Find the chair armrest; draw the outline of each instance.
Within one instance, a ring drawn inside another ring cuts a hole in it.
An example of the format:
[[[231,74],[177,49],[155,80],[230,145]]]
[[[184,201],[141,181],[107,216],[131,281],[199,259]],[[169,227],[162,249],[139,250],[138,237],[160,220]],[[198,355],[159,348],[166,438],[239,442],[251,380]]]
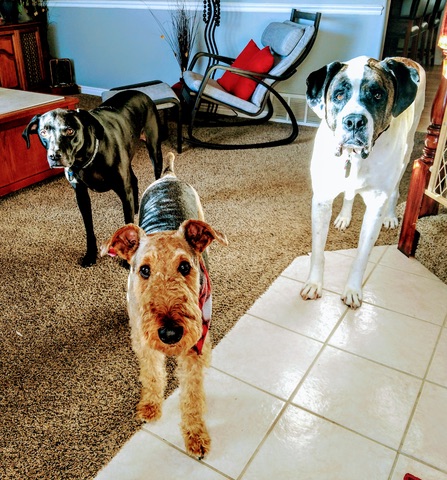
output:
[[[231,72],[255,80],[262,79],[282,80],[285,78],[281,76],[270,75],[267,71],[267,73],[261,73],[242,69],[235,67],[217,64],[210,67],[206,72],[203,79],[210,77],[212,72],[216,70],[222,70]],[[209,71],[210,75],[207,75]]]
[[[200,58],[204,57],[212,59],[217,61],[221,61],[225,63],[229,64],[233,63],[235,59],[233,58],[215,54],[213,54],[206,52],[199,52],[194,55],[194,56],[188,69],[190,71],[192,71],[194,66]]]

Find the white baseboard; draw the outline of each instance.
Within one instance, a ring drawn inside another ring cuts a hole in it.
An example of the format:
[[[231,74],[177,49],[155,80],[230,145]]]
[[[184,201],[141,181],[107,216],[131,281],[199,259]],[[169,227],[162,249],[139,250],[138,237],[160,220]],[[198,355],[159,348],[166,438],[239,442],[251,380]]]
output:
[[[101,96],[103,92],[108,90],[109,89],[84,86],[81,85],[80,88],[80,93],[87,94],[88,94],[101,97]]]

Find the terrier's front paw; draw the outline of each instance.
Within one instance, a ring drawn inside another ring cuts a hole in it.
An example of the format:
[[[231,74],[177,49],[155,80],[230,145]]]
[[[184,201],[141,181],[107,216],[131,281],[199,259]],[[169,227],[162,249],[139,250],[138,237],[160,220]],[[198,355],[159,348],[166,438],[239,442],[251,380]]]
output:
[[[154,421],[160,418],[162,413],[161,405],[157,404],[140,401],[137,407],[137,417],[142,420],[149,421]]]
[[[188,454],[201,460],[209,453],[211,445],[211,440],[209,435],[205,426],[203,426],[202,429],[196,431],[192,431],[185,428],[182,428],[183,435],[186,449]]]

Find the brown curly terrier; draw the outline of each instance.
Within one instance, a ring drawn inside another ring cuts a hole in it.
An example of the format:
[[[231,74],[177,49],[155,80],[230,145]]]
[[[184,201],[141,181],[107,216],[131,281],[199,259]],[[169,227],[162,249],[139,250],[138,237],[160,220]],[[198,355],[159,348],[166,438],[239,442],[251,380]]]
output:
[[[203,382],[204,367],[209,366],[211,355],[211,342],[207,334],[211,315],[211,285],[207,270],[207,247],[214,239],[224,245],[228,244],[225,235],[215,230],[205,222],[199,198],[194,188],[177,178],[173,171],[174,154],[170,153],[170,165],[165,171],[163,177],[149,186],[141,199],[139,225],[129,224],[119,229],[102,247],[101,255],[119,256],[130,264],[127,298],[131,329],[132,346],[138,358],[140,367],[141,397],[137,407],[137,414],[142,420],[153,421],[161,417],[166,382],[165,355],[177,357],[180,390],[181,428],[187,452],[201,460],[209,451],[211,441],[204,421],[205,397]]]

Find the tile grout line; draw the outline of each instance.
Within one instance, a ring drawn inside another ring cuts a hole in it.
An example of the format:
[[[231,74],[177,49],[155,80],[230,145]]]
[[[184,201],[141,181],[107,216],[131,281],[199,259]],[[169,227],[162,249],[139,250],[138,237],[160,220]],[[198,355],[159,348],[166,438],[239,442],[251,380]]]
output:
[[[260,321],[264,322],[272,326],[278,327],[288,332],[296,334],[308,339],[311,340],[315,341],[321,344],[325,342],[321,340],[304,333],[294,330],[286,326],[281,325],[271,320],[265,319],[259,316],[252,313],[247,313],[243,316],[248,316]]]
[[[379,361],[348,350],[342,347],[330,343],[328,338],[333,336],[331,332],[327,338],[327,346],[361,359],[391,370],[411,377],[418,380],[423,380],[423,376],[420,376],[414,373],[409,372]],[[243,316],[248,316],[271,325],[313,341],[319,343],[323,346],[325,345],[326,341],[321,340],[304,333],[296,331],[284,326],[250,313],[247,313]],[[422,322],[439,328],[442,333],[442,325],[432,323],[428,321],[397,312],[398,311],[391,310],[372,304],[367,304],[377,308],[404,316],[404,317],[418,322]],[[251,384],[237,377],[233,377],[244,382],[251,386],[283,400],[283,398],[277,396],[271,392],[268,391]],[[223,370],[213,367],[222,372],[231,376],[232,376]],[[349,308],[348,310],[345,316],[349,313]],[[435,384],[437,382],[429,382]],[[336,326],[339,324],[338,320]],[[442,387],[444,385],[438,385]]]
[[[438,336],[428,363],[417,395],[411,412],[409,417],[403,434],[400,443],[398,447],[396,456],[391,470],[390,475],[388,480],[392,480],[392,476],[396,467],[399,455],[403,454],[402,448],[403,448],[406,439],[420,401],[421,396],[426,384],[431,382],[427,380],[427,376],[429,372],[442,335],[442,325],[439,331]]]
[[[190,455],[182,448],[150,430],[145,429],[144,425],[140,428],[144,433],[151,436],[155,439],[174,449],[180,453],[184,456],[188,458],[202,466],[204,466],[217,473],[221,475],[225,478],[229,480],[234,480],[234,478],[227,474],[217,469],[217,468],[206,462],[206,459],[202,460],[198,460],[198,459]]]
[[[292,402],[292,400],[302,385],[315,364],[321,355],[329,340],[345,317],[348,311],[347,306],[328,336],[325,342],[319,342],[322,344],[319,351],[307,369],[303,376],[289,396],[287,400],[285,400],[282,409],[278,413],[268,430],[260,442],[238,477],[238,480],[242,480],[243,476],[254,459],[282,417],[286,409],[290,406],[295,406]]]

